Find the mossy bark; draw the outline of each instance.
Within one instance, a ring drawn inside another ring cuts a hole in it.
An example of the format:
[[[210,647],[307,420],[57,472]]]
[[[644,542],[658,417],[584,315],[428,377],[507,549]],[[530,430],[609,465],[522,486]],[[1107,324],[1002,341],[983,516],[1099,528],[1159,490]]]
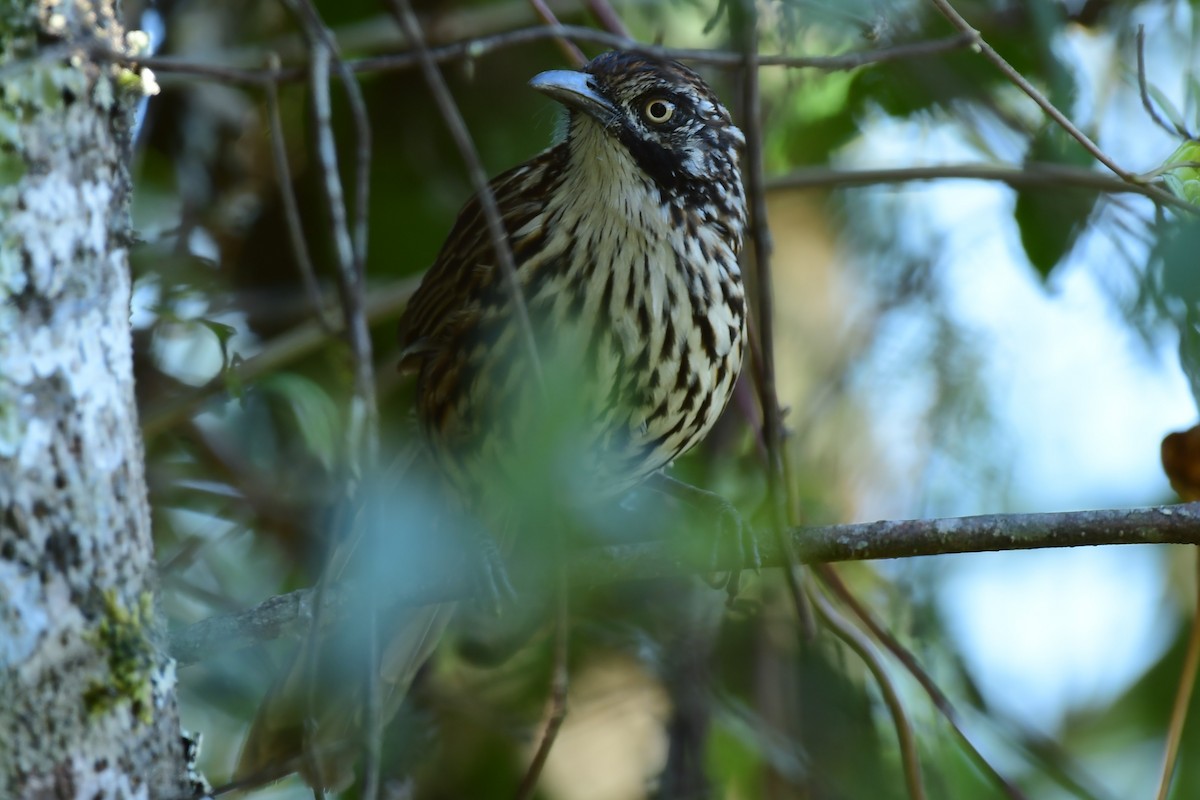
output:
[[[174,688],[174,664],[161,655],[153,619],[153,554],[142,449],[134,399],[130,327],[128,126],[139,87],[125,68],[88,57],[98,46],[121,51],[126,40],[115,1],[0,0],[0,207],[0,798],[178,798],[188,793]]]

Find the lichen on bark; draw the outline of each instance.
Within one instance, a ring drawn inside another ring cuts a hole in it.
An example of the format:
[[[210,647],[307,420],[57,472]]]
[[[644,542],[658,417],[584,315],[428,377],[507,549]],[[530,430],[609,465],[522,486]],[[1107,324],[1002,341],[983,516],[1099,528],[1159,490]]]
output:
[[[153,558],[142,449],[134,401],[129,316],[130,282],[125,244],[129,239],[128,112],[143,88],[125,68],[89,59],[91,45],[121,49],[126,41],[115,2],[0,1],[0,191],[0,738],[0,797],[178,798],[187,792],[174,690],[174,665],[161,654],[152,615]]]

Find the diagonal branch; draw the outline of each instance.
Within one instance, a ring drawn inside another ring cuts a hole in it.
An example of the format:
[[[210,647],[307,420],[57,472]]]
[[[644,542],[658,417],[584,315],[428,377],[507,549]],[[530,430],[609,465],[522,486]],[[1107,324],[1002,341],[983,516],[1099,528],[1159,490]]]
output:
[[[787,533],[800,561],[806,563],[872,560],[963,553],[1124,544],[1200,544],[1200,503],[1156,507],[1027,514],[1003,514],[952,518],[888,521],[793,528]],[[218,653],[244,648],[262,641],[303,632],[312,613],[312,590],[306,589],[268,599],[254,609],[205,619],[173,634],[169,650],[181,665],[191,664]],[[572,585],[585,586],[636,580],[662,579],[753,566],[738,562],[733,552],[722,552],[715,564],[710,559],[689,560],[666,542],[653,542],[591,549],[572,556],[569,575]],[[465,599],[476,590],[467,576],[449,582],[436,580],[431,569],[429,580],[393,588],[397,604],[415,606]],[[765,567],[780,567],[788,562],[777,544],[770,540],[761,542],[760,558]],[[343,601],[334,591],[327,600],[327,619],[335,618]]]
[[[565,37],[557,37],[556,41],[568,62],[578,67],[587,63],[588,59],[573,41]],[[545,4],[544,0],[528,0],[531,6],[540,19],[549,27],[555,28],[562,26],[553,11]]]
[[[397,20],[408,39],[413,43],[428,86],[465,164],[485,218],[497,260],[516,313],[519,331],[539,386],[543,384],[543,377],[532,325],[530,320],[502,216],[482,162],[459,109],[430,51],[424,44],[423,32],[409,0],[389,0]]]
[[[930,0],[939,12],[960,32],[971,37],[973,47],[997,68],[1001,73],[1039,106],[1043,111],[1048,116],[1074,139],[1098,161],[1123,180],[1132,183],[1137,183],[1137,177],[1121,167],[1107,155],[1061,111],[983,39],[979,31],[971,26],[947,0]]]

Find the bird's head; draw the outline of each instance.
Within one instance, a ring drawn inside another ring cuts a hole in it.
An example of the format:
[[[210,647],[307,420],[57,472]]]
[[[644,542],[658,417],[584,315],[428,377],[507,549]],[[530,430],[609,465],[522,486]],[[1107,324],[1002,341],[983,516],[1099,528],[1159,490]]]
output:
[[[580,71],[553,70],[539,74],[529,84],[571,109],[572,125],[595,123],[623,146],[640,169],[654,182],[665,196],[695,204],[739,205],[743,204],[738,152],[746,141],[727,110],[699,75],[681,64],[631,52],[608,52],[593,59]]]

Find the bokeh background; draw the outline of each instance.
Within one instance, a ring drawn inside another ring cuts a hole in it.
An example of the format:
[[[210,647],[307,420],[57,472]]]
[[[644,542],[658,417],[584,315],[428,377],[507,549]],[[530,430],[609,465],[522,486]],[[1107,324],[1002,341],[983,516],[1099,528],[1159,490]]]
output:
[[[795,484],[808,523],[1151,505],[1175,500],[1158,460],[1162,437],[1196,423],[1196,325],[1200,235],[1195,224],[1137,194],[1114,194],[1045,179],[1018,189],[994,180],[847,180],[842,171],[992,164],[1044,175],[1043,163],[1102,171],[984,58],[962,49],[842,71],[762,67],[762,124],[774,258],[778,369]],[[290,243],[271,155],[272,131],[263,88],[218,73],[159,68],[162,92],[142,110],[135,147],[134,341],[165,607],[175,628],[314,583],[337,518],[352,372],[348,347],[317,324]],[[856,657],[825,632],[807,642],[777,573],[751,577],[734,609],[697,580],[668,581],[575,592],[569,714],[538,794],[568,800],[662,797],[905,798],[894,735],[877,687]],[[966,731],[989,761],[1034,798],[1147,796],[1154,786],[1195,594],[1193,555],[1182,547],[1137,547],[938,557],[840,567],[842,577],[921,661],[964,715]],[[1145,26],[1145,77],[1162,116],[1197,130],[1197,5],[1187,2],[965,0],[954,5],[1003,56],[1127,170],[1147,174],[1168,162],[1185,137],[1152,121],[1138,90],[1136,30]],[[396,376],[395,322],[416,279],[431,262],[472,186],[419,70],[360,71],[371,131],[368,280],[386,459],[408,443],[411,390]],[[533,749],[549,682],[553,636],[545,623],[503,664],[483,667],[463,656],[470,623],[437,653],[390,732],[384,761],[399,797],[509,797]],[[444,65],[444,72],[490,175],[532,156],[552,142],[562,112],[524,85],[537,72],[566,64],[553,41],[535,41]],[[131,26],[152,32],[159,54],[193,64],[258,70],[274,52],[286,67],[307,63],[302,30],[283,2],[126,3]],[[954,32],[929,2],[758,1],[760,52],[828,56],[941,39]],[[215,785],[226,782],[257,704],[295,640],[234,653],[218,652],[180,673],[185,725],[206,735],[202,766]],[[766,480],[749,385],[706,445],[676,467],[679,475],[721,493],[759,521]],[[301,80],[280,85],[281,129],[321,293],[335,299],[331,249],[307,86]],[[915,725],[930,797],[1000,797],[905,670],[886,662]],[[732,0],[613,0],[635,39],[672,46],[730,50],[737,19]],[[525,0],[415,3],[432,45],[537,25]],[[366,0],[315,3],[348,60],[408,49],[386,7]],[[344,95],[334,87],[334,123],[345,182],[353,186],[354,130]],[[1200,735],[1190,726],[1173,797],[1200,797]],[[702,69],[740,119],[737,71]],[[548,3],[565,23],[596,25],[581,1]],[[311,797],[294,778],[259,790],[255,797]],[[693,524],[668,507],[664,526]],[[415,507],[398,501],[395,514],[418,519]]]

